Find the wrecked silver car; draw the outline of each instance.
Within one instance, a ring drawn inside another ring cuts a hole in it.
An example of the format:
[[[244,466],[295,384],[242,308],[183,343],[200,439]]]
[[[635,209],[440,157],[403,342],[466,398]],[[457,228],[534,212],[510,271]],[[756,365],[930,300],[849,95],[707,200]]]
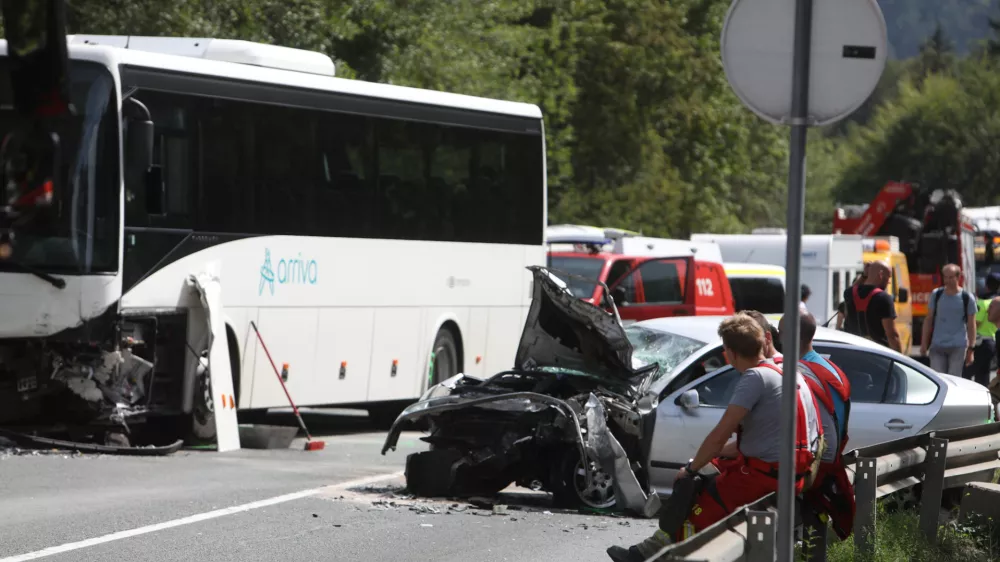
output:
[[[430,388],[420,400],[401,413],[389,432],[381,453],[394,449],[401,431],[415,422],[428,425],[430,450],[409,455],[406,464],[407,488],[420,496],[460,496],[493,494],[512,484],[549,491],[559,505],[602,509],[614,506],[636,512],[655,510],[639,482],[644,482],[643,451],[649,447],[643,425],[651,422],[656,403],[640,398],[661,370],[661,364],[645,364],[633,357],[633,347],[616,316],[571,295],[564,282],[543,267],[529,267],[534,276],[533,298],[515,360],[516,367],[483,380],[460,374]]]

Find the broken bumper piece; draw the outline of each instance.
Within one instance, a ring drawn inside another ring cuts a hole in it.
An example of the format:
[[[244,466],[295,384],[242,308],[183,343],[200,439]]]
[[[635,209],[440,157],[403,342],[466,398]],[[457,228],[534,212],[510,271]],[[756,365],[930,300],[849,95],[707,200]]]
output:
[[[183,444],[183,440],[177,440],[169,445],[161,446],[133,447],[124,447],[75,442],[29,435],[0,428],[0,436],[12,441],[18,446],[25,449],[57,449],[82,453],[107,454],[134,456],[166,456],[179,451]]]

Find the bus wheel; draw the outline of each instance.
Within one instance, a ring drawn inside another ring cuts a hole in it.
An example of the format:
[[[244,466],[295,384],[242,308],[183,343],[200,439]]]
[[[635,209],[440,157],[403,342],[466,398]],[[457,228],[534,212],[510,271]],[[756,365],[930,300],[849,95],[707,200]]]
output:
[[[442,328],[437,334],[432,350],[433,354],[432,370],[430,378],[428,382],[428,388],[437,384],[457,374],[459,370],[458,351],[454,335],[448,328]]]
[[[211,385],[211,376],[208,368],[199,366],[196,375],[192,412],[190,418],[191,422],[190,427],[191,435],[195,442],[200,443],[214,442],[216,438],[216,428],[213,395]]]

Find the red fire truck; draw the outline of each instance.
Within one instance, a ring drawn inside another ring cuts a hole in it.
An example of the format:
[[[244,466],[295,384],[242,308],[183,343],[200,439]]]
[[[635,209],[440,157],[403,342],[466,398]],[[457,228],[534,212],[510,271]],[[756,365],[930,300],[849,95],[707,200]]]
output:
[[[963,211],[961,199],[955,191],[922,190],[915,184],[891,181],[885,185],[873,201],[866,205],[845,206],[836,209],[833,222],[833,233],[838,234],[859,234],[865,236],[895,236],[899,239],[900,249],[907,257],[912,297],[913,327],[913,349],[919,350],[923,322],[927,314],[929,297],[934,288],[941,286],[941,268],[950,262],[961,267],[963,286],[972,293],[976,294],[975,255],[976,229],[971,219]]]

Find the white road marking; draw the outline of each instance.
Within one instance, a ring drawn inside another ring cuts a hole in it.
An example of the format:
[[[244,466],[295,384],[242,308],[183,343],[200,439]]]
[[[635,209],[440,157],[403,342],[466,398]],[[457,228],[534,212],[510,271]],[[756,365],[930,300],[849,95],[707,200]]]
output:
[[[0,562],[21,562],[73,551],[115,541],[199,522],[313,496],[324,492],[347,489],[397,478],[404,474],[400,472],[370,476],[328,486],[300,491],[231,507],[198,514],[182,518],[75,542],[59,545],[28,553],[0,559]]]

